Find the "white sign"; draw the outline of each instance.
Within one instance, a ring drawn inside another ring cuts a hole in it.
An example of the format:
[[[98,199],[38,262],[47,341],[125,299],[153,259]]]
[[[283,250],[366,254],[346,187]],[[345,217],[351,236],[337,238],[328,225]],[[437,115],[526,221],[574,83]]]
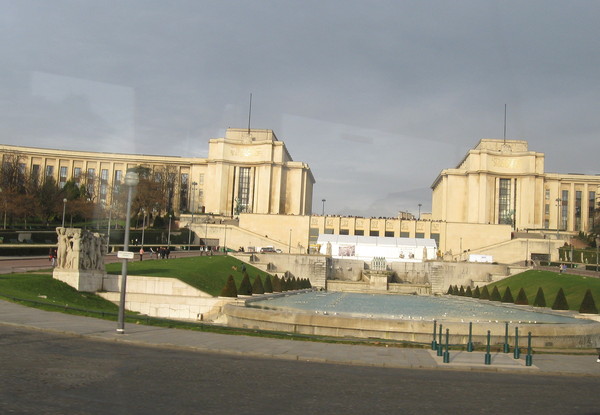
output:
[[[133,259],[134,257],[134,252],[126,251],[118,251],[117,256],[118,258],[125,259]]]

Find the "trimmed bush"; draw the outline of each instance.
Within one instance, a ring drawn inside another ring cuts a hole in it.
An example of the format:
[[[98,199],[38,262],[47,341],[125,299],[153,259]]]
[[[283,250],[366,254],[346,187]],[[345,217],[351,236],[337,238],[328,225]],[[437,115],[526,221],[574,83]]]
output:
[[[459,296],[465,296],[465,291],[463,286],[461,285],[459,290],[458,293]]]
[[[470,286],[467,286],[467,289],[465,291],[465,296],[470,297],[474,296],[473,295],[472,291]]]
[[[252,293],[255,294],[264,294],[264,289],[261,277],[259,276],[261,275],[257,275],[252,285]]]
[[[221,291],[220,296],[223,297],[237,297],[237,291],[234,279],[232,275],[229,275],[226,284]]]
[[[481,294],[481,292],[478,286],[476,286],[474,292],[473,290],[472,297],[475,298],[480,298]]]
[[[282,292],[282,282],[277,275],[274,275],[272,283],[272,288],[273,292]]]
[[[580,307],[579,310],[580,313],[594,314],[598,314],[598,310],[595,304],[595,302],[592,293],[590,289],[587,289],[584,295],[584,297]]]
[[[238,291],[238,295],[246,295],[251,296],[252,294],[252,288],[249,277],[247,273],[244,273],[244,275],[239,287]]]
[[[485,300],[489,300],[490,298],[490,296],[489,291],[487,286],[484,286],[479,297],[480,299]]]
[[[546,307],[546,302],[544,292],[542,287],[539,287],[534,300],[533,305],[535,307]]]
[[[525,292],[523,288],[520,288],[517,297],[515,301],[515,304],[520,305],[528,305],[528,300]]]
[[[508,303],[514,303],[514,299],[511,292],[510,287],[506,287],[506,289],[503,296],[502,297],[501,302]]]
[[[501,301],[501,296],[497,286],[494,286],[491,294],[489,300],[492,301]]]
[[[267,293],[271,293],[273,292],[273,288],[271,280],[270,275],[267,274],[264,284],[264,292]]]
[[[446,294],[449,295],[453,295],[454,292],[453,285],[450,285]]]
[[[569,310],[569,307],[565,296],[564,291],[561,287],[557,294],[554,302],[551,308],[554,310]]]

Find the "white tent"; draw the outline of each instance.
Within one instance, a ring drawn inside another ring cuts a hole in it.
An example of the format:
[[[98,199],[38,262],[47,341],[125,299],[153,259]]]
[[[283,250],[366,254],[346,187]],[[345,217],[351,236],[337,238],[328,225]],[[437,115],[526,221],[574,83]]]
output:
[[[358,259],[366,261],[370,261],[376,257],[381,257],[385,258],[387,262],[419,262],[436,258],[437,246],[435,240],[431,239],[358,236],[324,234],[320,234],[318,238],[319,252],[324,255],[329,254],[335,258]]]

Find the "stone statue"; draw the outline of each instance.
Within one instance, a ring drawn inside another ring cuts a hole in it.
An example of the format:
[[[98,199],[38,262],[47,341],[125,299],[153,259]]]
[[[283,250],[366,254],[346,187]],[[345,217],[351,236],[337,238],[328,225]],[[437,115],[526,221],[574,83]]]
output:
[[[80,229],[58,227],[56,231],[58,236],[57,261],[57,269],[70,270],[104,270],[103,255],[107,252],[106,244],[106,240],[103,235]]]

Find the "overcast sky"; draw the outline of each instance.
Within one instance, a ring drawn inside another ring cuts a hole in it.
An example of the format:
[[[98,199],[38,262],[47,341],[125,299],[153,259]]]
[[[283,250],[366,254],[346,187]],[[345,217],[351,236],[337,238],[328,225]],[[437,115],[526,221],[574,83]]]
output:
[[[431,208],[431,184],[442,169],[454,167],[481,138],[504,138],[504,104],[508,105],[507,139],[527,139],[531,150],[546,153],[546,172],[600,174],[598,160],[600,121],[600,1],[428,1],[276,0],[270,1],[128,0],[0,0],[0,143],[64,149],[206,157],[209,138],[222,137],[227,127],[247,128],[249,95],[253,94],[251,127],[273,129],[295,160],[309,163],[316,180],[313,211],[320,214],[324,198],[326,213],[371,216],[396,216],[399,210],[428,212]]]

